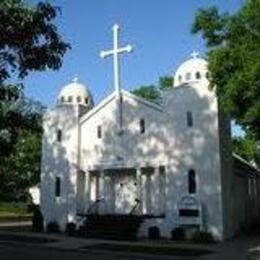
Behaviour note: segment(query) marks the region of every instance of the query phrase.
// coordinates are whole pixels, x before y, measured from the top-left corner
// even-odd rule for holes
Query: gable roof
[[[116,98],[116,93],[114,90],[114,92],[104,99],[92,109],[85,114],[80,118],[80,123],[82,123],[89,119],[91,117],[106,106],[107,105],[113,100]],[[137,96],[125,90],[121,90],[121,94],[124,96],[144,105],[160,112],[164,111],[162,110],[164,109],[160,106],[156,104],[146,100],[143,98]]]

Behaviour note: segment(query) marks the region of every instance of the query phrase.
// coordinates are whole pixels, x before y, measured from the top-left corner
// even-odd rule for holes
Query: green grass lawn
[[[10,218],[10,219],[17,218],[21,216],[27,216],[32,214],[29,212],[28,211],[28,207],[26,203],[18,202],[0,202],[0,220],[5,219],[3,220]]]

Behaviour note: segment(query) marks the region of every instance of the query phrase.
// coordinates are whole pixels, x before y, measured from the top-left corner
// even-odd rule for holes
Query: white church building
[[[130,45],[120,49],[118,45],[118,26],[114,26],[114,50],[102,53],[103,57],[113,54],[115,69],[115,91],[95,106],[90,90],[76,80],[62,88],[57,98],[55,106],[46,112],[43,119],[43,128],[41,180],[41,208],[46,225],[55,220],[64,231],[67,223],[80,221],[85,216],[87,220],[89,215],[109,216],[132,215],[143,217],[138,232],[138,237],[147,237],[149,228],[156,226],[159,230],[162,237],[171,237],[171,231],[178,227],[196,226],[201,230],[210,232],[219,240],[230,238],[246,226],[258,215],[260,208],[260,172],[237,155],[232,154],[231,147],[230,122],[220,108],[215,91],[209,88],[207,61],[196,54],[181,64],[174,74],[174,85],[163,96],[162,104],[158,105],[136,96],[120,88],[118,56],[125,51],[131,51]]]

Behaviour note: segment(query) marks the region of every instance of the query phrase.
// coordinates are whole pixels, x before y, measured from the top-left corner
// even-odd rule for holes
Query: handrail
[[[98,208],[97,207],[99,203],[105,201],[105,199],[103,198],[99,199],[98,199],[91,204],[87,210],[87,214],[91,214],[93,209],[96,211],[93,213],[98,213],[97,210],[98,212]]]
[[[134,215],[135,211],[137,210],[139,205],[141,204],[141,200],[137,198],[136,197],[135,202],[136,202],[132,209],[131,210],[129,214],[130,215]],[[140,207],[139,209],[139,213],[141,214]]]

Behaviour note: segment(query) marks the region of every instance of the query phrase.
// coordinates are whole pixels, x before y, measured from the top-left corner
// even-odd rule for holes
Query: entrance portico
[[[103,215],[107,214],[124,215],[130,214],[141,215],[159,215],[164,214],[162,206],[164,204],[162,200],[165,200],[165,174],[161,167],[133,167],[125,168],[113,167],[109,168],[98,168],[98,170],[93,170],[91,169],[85,172],[83,177],[85,185],[77,192],[83,194],[79,197],[85,197],[84,201],[85,205],[81,205],[79,213],[92,214],[99,214]]]

